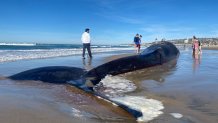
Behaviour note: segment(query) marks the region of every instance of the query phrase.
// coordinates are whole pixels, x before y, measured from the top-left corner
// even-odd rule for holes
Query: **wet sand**
[[[202,55],[199,56],[199,59],[194,59],[188,54],[192,51],[182,51],[180,56],[176,64],[175,63],[165,64],[165,65],[137,71],[123,75],[126,78],[137,83],[138,91],[132,95],[145,95],[151,98],[156,99],[162,101],[165,107],[163,115],[155,120],[151,121],[151,123],[206,123],[218,123],[218,103],[217,88],[218,86],[216,74],[214,74],[218,72],[217,69],[218,52],[210,50],[204,50]],[[183,115],[182,119],[177,119],[171,116],[170,113],[179,113]]]
[[[184,51],[182,49],[180,58],[176,61],[159,66],[153,67],[146,69],[127,73],[119,76],[124,77],[132,81],[137,85],[138,89],[131,95],[145,95],[150,98],[155,99],[162,101],[165,107],[163,115],[154,120],[149,122],[150,123],[206,123],[218,123],[218,102],[217,89],[218,85],[216,76],[217,70],[218,51],[210,47],[208,50],[203,49],[203,54],[199,55],[196,60],[190,55],[191,49]],[[183,115],[182,119],[177,119],[171,116],[170,113],[178,113]],[[118,55],[107,58],[110,60],[124,56],[132,55],[130,53],[125,55]]]
[[[122,109],[112,105],[80,90],[74,87],[67,85],[58,85],[33,81],[13,81],[3,77],[26,70],[38,67],[59,65],[66,66],[71,66],[83,68],[88,70],[105,62],[133,54],[124,54],[120,55],[115,53],[113,54],[97,54],[94,56],[94,60],[85,59],[84,61],[78,56],[36,60],[21,61],[6,63],[1,63],[0,78],[0,122],[5,123],[27,123],[32,122],[49,123],[88,122],[86,123],[99,122],[124,122],[129,123],[136,122],[134,118]],[[165,109],[163,110],[164,114],[148,123],[218,123],[218,103],[217,88],[218,86],[216,74],[218,69],[216,61],[218,60],[218,52],[210,51],[205,50],[199,60],[194,60],[189,53],[191,53],[191,49],[187,51],[181,51],[181,54],[178,60],[164,65],[119,75],[133,81],[137,86],[137,90],[128,94],[134,96],[144,96],[161,101],[164,105]],[[170,113],[179,113],[183,115],[183,117],[179,119],[174,118]]]
[[[9,123],[27,123],[31,122],[36,123],[40,122],[41,123],[68,123],[73,122],[77,123],[81,122],[98,122],[102,119],[107,120],[107,118],[111,120],[128,119],[133,120],[130,115],[123,110],[117,107],[114,107],[110,104],[80,90],[71,86],[65,85],[57,85],[39,82],[33,81],[22,81],[14,83],[13,81],[6,79],[0,81],[0,122]],[[91,119],[86,119],[85,117],[89,117]]]
[[[206,46],[202,46],[202,49],[205,50],[218,50],[218,45],[214,45],[208,46],[204,45]]]
[[[54,122],[55,123],[59,123],[63,122],[68,123],[72,122],[72,119],[63,112],[59,111],[58,110],[51,99],[47,96],[43,94],[41,94],[41,89],[37,89],[32,87],[17,87],[13,85],[9,85],[1,84],[0,87],[0,122],[3,123],[50,123]],[[75,122],[79,122],[78,120],[74,118],[73,121]]]

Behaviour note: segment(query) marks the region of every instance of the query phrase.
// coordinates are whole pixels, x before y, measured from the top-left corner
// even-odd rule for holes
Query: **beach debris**
[[[183,117],[183,115],[179,113],[170,113],[170,115],[171,115],[175,118],[179,119]]]

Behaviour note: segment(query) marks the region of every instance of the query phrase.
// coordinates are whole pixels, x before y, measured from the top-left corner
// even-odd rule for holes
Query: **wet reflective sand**
[[[9,63],[4,63],[0,64],[0,89],[0,122],[14,122],[12,123],[39,122],[43,123],[52,122],[56,123],[85,122],[129,122],[127,123],[136,122],[134,118],[122,109],[73,87],[66,85],[57,85],[33,81],[18,82],[9,80],[3,77],[10,75],[29,69],[43,66],[60,65],[72,66],[89,69],[103,63],[106,58],[111,59],[110,56],[117,55],[115,52],[110,54],[98,54],[90,61],[86,58],[84,62],[80,57],[73,58],[71,57],[58,58],[43,60],[39,60],[21,61]],[[149,123],[218,123],[218,98],[217,94],[218,90],[218,81],[217,77],[218,69],[218,50],[203,50],[203,54],[196,57],[192,57],[190,49],[181,49],[181,54],[177,61],[173,61],[162,66],[158,66],[146,69],[119,75],[135,83],[137,87],[137,90],[128,94],[132,96],[144,96],[161,101],[165,107],[162,115],[151,121]],[[183,117],[179,119],[173,117],[170,113],[178,113],[183,115]],[[116,56],[117,58],[121,56]]]
[[[161,117],[151,122],[172,123],[204,123],[208,122],[213,123],[218,123],[218,98],[217,94],[218,90],[218,81],[217,77],[218,69],[217,70],[218,64],[217,62],[218,58],[218,51],[214,51],[206,50],[202,52],[204,54],[193,57],[190,55],[190,51],[181,50],[181,54],[176,64],[174,63],[167,64],[131,73],[123,75],[130,80],[137,82],[138,91],[132,95],[150,95],[150,97],[160,100],[164,103],[165,108],[164,113]],[[171,113],[179,113],[184,116],[180,119],[176,119],[169,114]]]
[[[2,79],[0,82],[0,106],[1,110],[0,112],[1,122],[32,122],[32,120],[35,122],[53,122],[57,123],[62,122],[78,122],[85,121],[92,122],[110,121],[115,121],[136,120],[132,116],[122,109],[111,104],[107,102],[103,101],[92,95],[84,92],[83,91],[68,85],[57,85],[39,82],[33,81],[24,81],[16,82],[6,79]]]

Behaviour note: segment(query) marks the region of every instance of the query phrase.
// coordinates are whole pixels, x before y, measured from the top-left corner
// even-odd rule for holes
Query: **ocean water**
[[[0,62],[4,62],[21,60],[36,59],[47,58],[56,57],[67,56],[78,55],[82,54],[82,45],[74,44],[45,44],[25,43],[0,43]],[[92,53],[107,52],[116,51],[127,50],[131,50],[134,48],[133,47],[126,45],[92,45]]]

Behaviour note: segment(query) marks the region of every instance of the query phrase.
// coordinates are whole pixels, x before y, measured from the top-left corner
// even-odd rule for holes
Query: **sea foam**
[[[179,113],[170,113],[170,115],[171,115],[175,118],[179,119],[183,117],[183,115]]]
[[[152,99],[147,99],[146,97],[142,96],[123,96],[125,97],[120,97],[112,98],[110,99],[116,102],[118,102],[127,106],[132,109],[136,110],[142,113],[142,116],[137,118],[137,121],[144,122],[146,122],[152,120],[156,117],[157,117],[162,114],[164,113],[160,110],[164,109],[164,107],[162,103],[160,101]]]
[[[148,99],[144,96],[131,96],[127,95],[127,92],[131,92],[136,90],[137,87],[136,86],[133,82],[124,78],[125,77],[107,75],[104,79],[102,79],[100,83],[97,85],[96,86],[95,91],[98,91],[98,93],[101,93],[108,97],[108,98],[114,102],[116,102],[126,106],[131,109],[133,109],[142,113],[142,116],[137,118],[137,122],[138,121],[146,122],[152,120],[156,117],[157,117],[163,113],[161,110],[164,109],[162,102],[152,99]]]
[[[55,57],[70,56],[82,54],[82,49],[80,48],[73,48],[71,49],[40,49],[22,50],[0,50],[0,62],[4,62],[13,61],[22,60],[37,59],[48,58]],[[117,51],[126,50],[130,50],[133,48],[92,48],[92,52],[94,53],[107,52]]]
[[[106,96],[110,97],[113,97],[120,96],[120,95],[125,93],[134,91],[136,88],[135,84],[129,80],[126,79],[122,77],[116,76],[107,75],[104,79],[101,80],[99,84],[94,88],[98,89],[100,86],[100,90],[102,94],[103,92]]]
[[[37,44],[33,43],[0,43],[0,47],[1,45],[4,46],[35,46]]]

